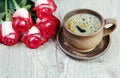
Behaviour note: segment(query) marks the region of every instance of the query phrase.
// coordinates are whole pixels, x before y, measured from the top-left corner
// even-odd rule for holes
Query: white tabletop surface
[[[104,18],[115,18],[117,21],[118,26],[116,30],[111,34],[111,41],[112,39],[111,45],[108,51],[102,56],[96,59],[88,61],[77,61],[67,56],[61,51],[59,47],[53,39],[50,40],[42,46],[37,49],[30,49],[26,47],[23,43],[18,43],[17,45],[10,47],[0,44],[0,78],[120,78],[120,25],[120,0],[55,0],[56,3],[58,7],[56,13],[55,11],[55,15],[61,20],[61,25],[64,16],[66,13],[74,9],[83,8],[91,9],[96,11],[100,13]]]

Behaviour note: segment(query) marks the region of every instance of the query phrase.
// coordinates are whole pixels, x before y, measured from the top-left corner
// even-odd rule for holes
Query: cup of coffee
[[[72,11],[71,11],[66,14],[63,20],[63,25],[64,23],[63,30],[63,36],[65,41],[71,46],[72,46],[72,48],[79,50],[81,52],[87,52],[92,50],[100,43],[104,36],[108,35],[115,30],[117,25],[116,20],[111,18],[109,19],[103,19],[103,17],[98,13],[92,10],[86,9],[77,9]],[[108,24],[113,24],[108,28],[106,28],[107,23]]]

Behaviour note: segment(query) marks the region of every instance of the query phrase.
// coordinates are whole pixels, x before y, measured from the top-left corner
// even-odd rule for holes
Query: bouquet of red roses
[[[25,43],[26,46],[30,48],[37,48],[41,45],[48,41],[51,37],[55,35],[57,30],[59,27],[60,23],[59,19],[54,16],[53,14],[56,10],[57,7],[54,1],[52,0],[5,0],[3,1],[2,1],[5,5],[3,12],[1,13],[0,14],[1,18],[0,16],[0,41],[4,44],[10,46],[14,45],[20,40]],[[14,3],[14,7],[13,5]]]

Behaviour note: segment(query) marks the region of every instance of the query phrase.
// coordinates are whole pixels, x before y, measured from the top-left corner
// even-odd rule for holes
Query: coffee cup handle
[[[105,21],[104,33],[104,36],[108,35],[113,32],[116,28],[117,27],[117,23],[115,19],[111,18],[103,20]],[[107,24],[108,25],[109,24],[113,24],[108,28],[105,28]]]

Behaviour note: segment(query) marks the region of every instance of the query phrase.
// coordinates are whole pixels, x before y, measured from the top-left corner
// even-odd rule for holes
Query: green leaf
[[[0,0],[0,13],[6,12],[5,11],[5,0]]]
[[[2,19],[5,15],[5,11],[4,13],[0,13],[0,20],[2,20]]]
[[[25,6],[27,2],[27,0],[22,0],[20,4],[23,6]]]
[[[12,0],[7,0],[9,1],[8,4],[8,9],[11,10],[15,10],[16,9],[14,4]],[[14,0],[19,4],[20,4],[21,0]]]
[[[11,10],[15,10],[15,8],[14,4],[12,0],[9,0],[8,3],[8,9]]]
[[[18,4],[20,4],[22,0],[15,0]],[[23,0],[24,1],[26,0]]]
[[[5,0],[0,0],[0,13],[6,12],[5,11]],[[12,0],[8,0],[8,9],[11,10],[15,10],[15,8],[14,4]],[[17,3],[20,4],[21,0],[16,0]]]
[[[35,3],[37,0],[30,0]]]
[[[12,0],[7,0],[10,1],[8,3],[8,7],[11,11],[11,9],[15,9],[15,8],[14,4]],[[14,0],[19,4],[20,4],[21,0]]]
[[[23,7],[27,9],[27,10],[31,8],[32,5],[27,5]]]

